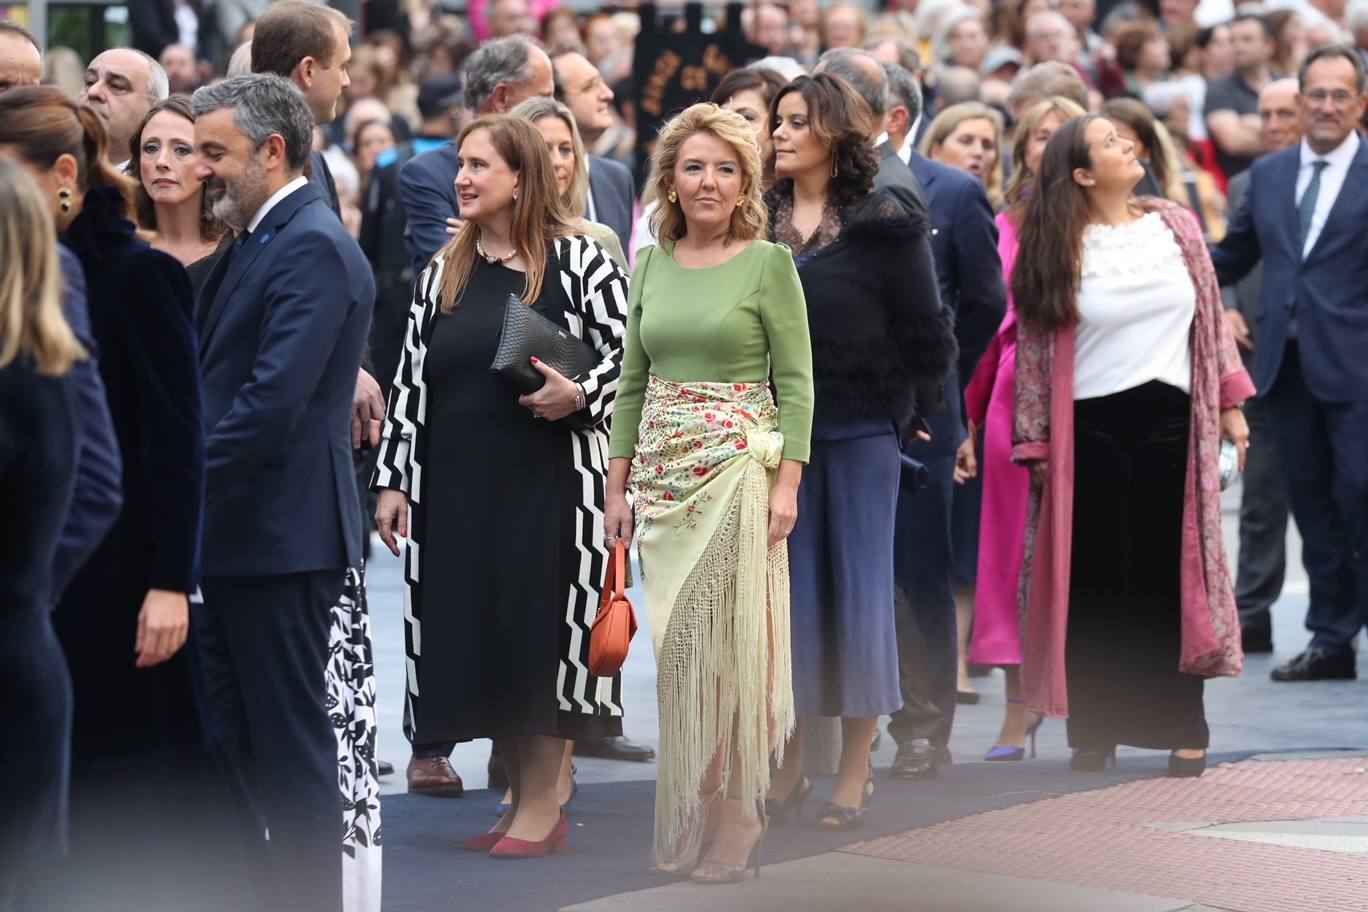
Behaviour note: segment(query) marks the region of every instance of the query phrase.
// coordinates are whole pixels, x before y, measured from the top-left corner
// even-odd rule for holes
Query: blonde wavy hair
[[[1004,193],[1005,204],[1011,208],[1023,202],[1023,195],[1036,177],[1026,166],[1026,150],[1030,140],[1045,119],[1052,113],[1058,114],[1062,123],[1085,114],[1085,110],[1072,100],[1061,96],[1051,96],[1033,105],[1023,114],[1016,128],[1013,145],[1014,171]]]
[[[1004,122],[1000,112],[982,103],[970,101],[950,106],[941,112],[931,123],[923,140],[920,151],[929,157],[934,157],[931,150],[944,144],[960,125],[970,120],[986,120],[993,125],[998,153],[994,166],[984,180],[985,189],[990,202],[995,210],[1000,209],[1003,202],[1002,186],[1004,165],[1003,146]]]
[[[753,129],[740,115],[710,103],[699,103],[691,106],[665,124],[658,135],[645,196],[645,204],[657,203],[649,221],[655,237],[664,242],[674,242],[685,236],[687,228],[681,206],[668,198],[682,144],[696,133],[708,133],[728,144],[736,154],[742,169],[741,203],[732,212],[727,238],[732,241],[749,241],[766,236],[768,213],[762,196],[764,179],[758,146]]]
[[[589,192],[589,181],[587,153],[573,113],[567,106],[550,98],[536,97],[521,102],[508,113],[512,116],[524,118],[535,126],[544,118],[559,118],[567,127],[570,133],[575,159],[574,171],[569,189],[562,199],[568,213],[574,214],[586,211]]]
[[[6,265],[0,272],[0,369],[22,356],[32,359],[39,374],[54,377],[67,373],[75,362],[87,356],[66,320],[62,308],[62,285],[53,215],[35,182],[21,166],[0,158],[0,262]]]

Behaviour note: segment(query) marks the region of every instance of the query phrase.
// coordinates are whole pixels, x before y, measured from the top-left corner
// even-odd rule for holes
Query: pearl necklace
[[[505,255],[496,257],[486,253],[482,245],[481,234],[477,232],[475,243],[477,254],[484,259],[490,264],[497,264],[501,265],[507,263],[517,255],[516,249]]]

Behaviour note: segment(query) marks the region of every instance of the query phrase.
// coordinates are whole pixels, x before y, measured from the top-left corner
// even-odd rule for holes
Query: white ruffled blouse
[[[1080,320],[1076,330],[1074,399],[1096,398],[1117,393],[1157,380],[1190,393],[1191,384],[1190,335],[1197,295],[1175,237],[1155,211],[1123,226],[1091,224],[1084,230],[1081,280],[1077,304]]]

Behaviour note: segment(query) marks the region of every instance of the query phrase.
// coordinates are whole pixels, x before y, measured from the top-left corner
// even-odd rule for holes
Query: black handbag
[[[497,349],[489,370],[504,377],[524,393],[531,393],[543,387],[546,378],[530,364],[534,357],[571,380],[589,373],[601,359],[596,351],[562,327],[538,313],[515,295],[510,294],[505,303],[504,316]],[[582,413],[574,413],[563,420],[576,428],[586,428],[591,425]]]

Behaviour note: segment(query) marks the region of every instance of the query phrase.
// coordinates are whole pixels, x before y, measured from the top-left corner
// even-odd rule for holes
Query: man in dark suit
[[[292,82],[258,73],[200,89],[193,98],[200,169],[214,212],[240,234],[207,279],[197,305],[207,441],[203,563],[205,606],[194,614],[211,733],[244,776],[255,802],[257,832],[268,830],[278,909],[334,911],[341,907],[340,797],[337,787],[337,748],[325,702],[325,670],[331,609],[342,592],[345,569],[360,562],[361,518],[352,471],[350,428],[351,397],[373,306],[374,286],[369,267],[354,241],[304,174],[314,124],[303,95]]]
[[[272,5],[256,23],[251,45],[252,72],[273,74],[292,80],[305,96],[316,125],[330,124],[336,119],[337,105],[343,91],[350,83],[347,67],[351,57],[350,38],[353,23],[338,10],[312,0],[282,0]],[[317,184],[323,197],[333,211],[340,216],[340,205],[334,180],[322,154],[311,150],[311,180]]]
[[[474,116],[506,112],[525,99],[536,97],[552,97],[554,93],[553,69],[549,57],[526,36],[513,36],[485,43],[467,59],[465,66],[465,104]],[[449,144],[413,157],[401,170],[399,178],[399,195],[408,215],[404,238],[415,276],[421,274],[435,253],[448,242],[447,220],[460,216],[454,186],[457,169],[457,149]]]
[[[1219,279],[1226,285],[1241,278],[1263,259],[1263,289],[1254,334],[1253,380],[1267,409],[1294,516],[1303,539],[1303,562],[1309,577],[1312,598],[1306,622],[1313,639],[1305,651],[1273,672],[1274,681],[1349,679],[1356,677],[1354,643],[1368,614],[1368,358],[1368,231],[1368,149],[1355,130],[1366,109],[1364,63],[1351,47],[1331,45],[1309,54],[1299,74],[1305,135],[1299,145],[1258,159],[1252,166],[1246,204],[1234,213],[1226,238],[1211,253]]]
[[[1239,611],[1243,648],[1246,653],[1273,651],[1270,609],[1280,596],[1284,580],[1289,507],[1275,448],[1271,445],[1254,448],[1247,453],[1241,496],[1236,600]],[[1262,143],[1272,152],[1297,144],[1302,135],[1299,90],[1295,77],[1270,82],[1258,95]],[[1256,265],[1243,279],[1222,289],[1226,317],[1246,365],[1250,367],[1255,344],[1250,327],[1256,324],[1262,290],[1262,265]],[[1272,431],[1265,402],[1256,398],[1245,402],[1243,408],[1252,436],[1270,441]],[[1247,169],[1230,180],[1228,191],[1229,210],[1238,210],[1246,201],[1251,175]]]
[[[585,50],[579,45],[566,45],[552,50],[551,57],[555,75],[557,98],[570,108],[587,149],[613,123],[610,105],[615,95],[595,66],[587,59]],[[590,185],[585,218],[610,227],[617,236],[623,250],[629,250],[635,200],[634,183],[630,169],[618,162],[597,156],[590,156],[587,163]]]

